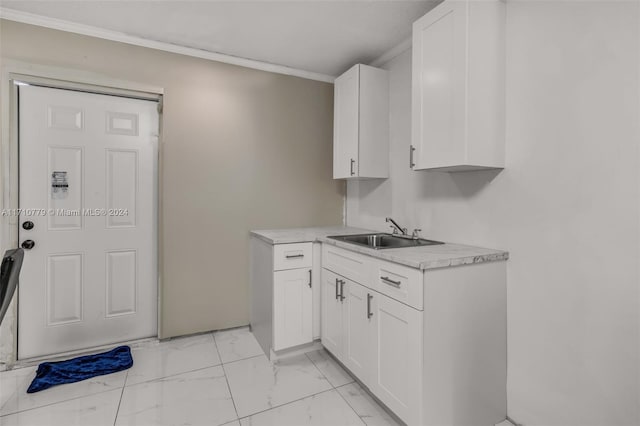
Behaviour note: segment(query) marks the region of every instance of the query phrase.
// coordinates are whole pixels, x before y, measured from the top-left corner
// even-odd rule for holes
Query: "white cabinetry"
[[[420,311],[397,301],[375,290],[376,283],[373,279],[374,272],[379,271],[378,267],[389,263],[382,261],[378,262],[369,257],[328,245],[323,245],[323,289],[322,293],[323,315],[322,344],[383,402],[408,424],[420,424],[421,414],[421,390],[420,385],[422,366],[422,316]],[[398,272],[406,267],[395,265],[394,271],[405,276],[410,274]],[[403,288],[407,283],[391,284],[398,285]],[[345,274],[339,275],[328,268]],[[359,283],[349,278],[358,279]]]
[[[267,356],[271,357],[271,351],[276,352],[312,342],[315,337],[319,337],[319,314],[315,312],[319,307],[319,289],[314,289],[314,277],[319,275],[313,266],[314,244],[310,242],[300,243],[271,245],[255,237],[251,237],[250,281],[251,285],[251,329]]]
[[[375,379],[375,361],[377,342],[376,336],[377,318],[374,314],[375,307],[372,306],[375,292],[355,282],[347,280],[344,299],[344,325],[343,330],[344,338],[343,363],[368,387]]]
[[[388,84],[388,76],[387,71],[358,63],[334,81],[334,179],[349,178],[388,178],[388,141],[389,137]]]
[[[411,167],[415,170],[434,169],[446,171],[464,171],[504,167],[505,115],[505,6],[503,1],[497,0],[476,1],[468,0],[446,0],[413,24],[412,99],[412,144],[410,148]]]
[[[275,272],[274,276],[273,339],[273,349],[276,351],[312,342],[312,309],[311,268],[295,269]]]
[[[376,320],[376,341],[374,357],[376,363],[373,370],[377,372],[374,376],[375,381],[367,383],[372,392],[395,413],[409,424],[420,420],[421,391],[422,335],[422,312],[388,297],[381,295],[374,299],[373,310],[373,316]]]
[[[322,307],[322,344],[331,352],[340,358],[343,350],[343,305],[340,293],[342,282],[340,276],[324,268],[321,273],[322,277],[322,299],[321,303]]]
[[[506,413],[506,262],[491,262],[423,271],[347,250],[328,244],[322,244],[322,344],[381,401],[408,425],[493,425],[503,420]]]

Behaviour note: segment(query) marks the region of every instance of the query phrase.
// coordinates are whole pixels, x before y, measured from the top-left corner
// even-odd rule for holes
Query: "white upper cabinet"
[[[505,36],[505,6],[503,1],[497,0],[476,1],[470,0],[446,0],[413,24],[412,101],[412,144],[410,148],[411,167],[415,170],[435,169],[445,171],[462,171],[504,168],[505,112]]]
[[[360,64],[357,64],[335,80],[334,87],[334,168],[333,175],[334,179],[351,178],[388,178],[388,145],[389,134],[388,85],[388,73],[384,70]]]

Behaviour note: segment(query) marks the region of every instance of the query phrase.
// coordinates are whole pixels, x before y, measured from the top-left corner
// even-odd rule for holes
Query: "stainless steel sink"
[[[386,249],[408,247],[413,247],[443,244],[443,242],[423,239],[415,239],[408,237],[401,237],[396,235],[384,233],[375,233],[373,234],[345,235],[327,237],[329,238],[353,244],[364,246],[375,249]]]

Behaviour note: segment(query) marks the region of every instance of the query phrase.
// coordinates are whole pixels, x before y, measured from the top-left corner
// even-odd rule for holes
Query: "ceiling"
[[[339,75],[355,63],[369,63],[409,37],[412,23],[442,0],[387,1],[361,0],[293,0],[281,1],[261,0],[209,1],[173,0],[138,1],[98,0],[89,1],[29,0],[0,0],[0,7],[12,9],[122,33],[146,39],[285,66],[301,70],[333,76]]]

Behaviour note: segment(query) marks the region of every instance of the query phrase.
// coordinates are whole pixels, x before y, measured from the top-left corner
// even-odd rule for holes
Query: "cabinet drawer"
[[[373,282],[374,289],[385,295],[419,310],[423,310],[423,274],[420,270],[389,262],[376,260],[375,263]]]
[[[370,258],[357,253],[339,248],[329,244],[323,244],[322,255],[322,267],[358,283],[368,286],[371,272],[371,265]]]
[[[274,271],[301,268],[310,268],[312,265],[312,242],[307,243],[281,244],[274,245]]]

